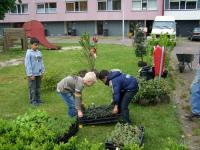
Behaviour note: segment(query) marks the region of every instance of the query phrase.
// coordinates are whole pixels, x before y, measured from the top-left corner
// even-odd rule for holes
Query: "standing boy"
[[[131,122],[129,118],[129,111],[128,106],[130,102],[138,90],[138,84],[137,80],[133,77],[129,75],[123,73],[118,69],[114,69],[116,70],[107,71],[109,70],[104,70],[100,71],[99,75],[99,79],[103,81],[105,85],[110,86],[112,87],[113,95],[113,99],[114,107],[113,112],[114,114],[119,113],[120,113],[122,118],[125,123],[131,124]]]
[[[25,60],[26,76],[27,74],[28,79],[29,89],[29,93],[30,103],[35,106],[38,106],[41,101],[40,96],[40,90],[41,80],[43,77],[43,76],[45,69],[44,67],[42,55],[40,51],[38,50],[39,42],[36,38],[31,38],[30,42],[31,46],[31,49],[28,49],[26,53]]]
[[[71,117],[78,115],[78,117],[83,117],[82,104],[82,91],[85,85],[86,86],[92,86],[96,81],[96,76],[94,72],[89,72],[85,74],[84,77],[76,76],[68,76],[61,80],[57,85],[57,91],[68,107],[68,115]]]

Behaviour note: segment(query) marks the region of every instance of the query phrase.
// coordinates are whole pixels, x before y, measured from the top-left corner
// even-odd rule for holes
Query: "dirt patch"
[[[17,59],[12,59],[7,61],[1,62],[0,63],[0,68],[5,67],[12,66],[16,66],[23,63],[24,61],[24,59],[23,58],[19,58]]]

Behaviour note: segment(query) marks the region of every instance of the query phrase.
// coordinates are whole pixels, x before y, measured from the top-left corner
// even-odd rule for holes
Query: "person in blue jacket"
[[[138,89],[138,83],[136,79],[134,77],[127,74],[122,73],[119,69],[114,69],[110,71],[106,70],[101,70],[99,73],[99,79],[104,82],[105,85],[110,86],[112,87],[113,95],[113,103],[114,105],[113,112],[115,114],[119,112],[122,118],[125,123],[131,124],[131,121],[129,117],[129,111],[128,106],[135,94],[137,93]]]
[[[200,118],[200,58],[199,59],[199,63],[195,77],[191,85],[191,107],[192,111],[190,115],[186,117],[188,117],[191,120],[195,118]],[[200,55],[198,56],[200,57]]]
[[[38,39],[34,38],[32,38],[30,39],[31,49],[27,49],[26,55],[25,58],[25,64],[26,74],[28,79],[29,89],[29,95],[30,103],[35,106],[39,105],[40,101],[41,103],[40,94],[40,90],[41,80],[43,77],[43,76],[45,69],[44,67],[42,53],[38,50],[39,43]]]

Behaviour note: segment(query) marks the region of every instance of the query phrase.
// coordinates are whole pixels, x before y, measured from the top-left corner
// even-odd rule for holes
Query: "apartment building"
[[[200,26],[200,0],[165,0],[165,6],[164,15],[170,16],[174,16],[177,24],[176,23],[177,35],[182,36],[187,36],[192,29],[197,26]]]
[[[36,20],[40,21],[44,25],[45,29],[47,35],[51,36],[60,35],[80,35],[84,32],[88,32],[92,35],[103,35],[116,36],[127,35],[130,29],[130,24],[139,22],[145,26],[147,26],[149,32],[151,31],[152,23],[156,15],[163,15],[164,11],[164,0],[19,0],[21,1],[16,0],[16,7],[6,14],[5,20],[0,20],[0,34],[2,34],[3,28],[8,27],[21,27],[23,23],[31,20]],[[165,7],[169,4],[165,3]]]

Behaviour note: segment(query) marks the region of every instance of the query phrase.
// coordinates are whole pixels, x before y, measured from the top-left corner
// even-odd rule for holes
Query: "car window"
[[[200,28],[194,28],[193,32],[200,32]]]

